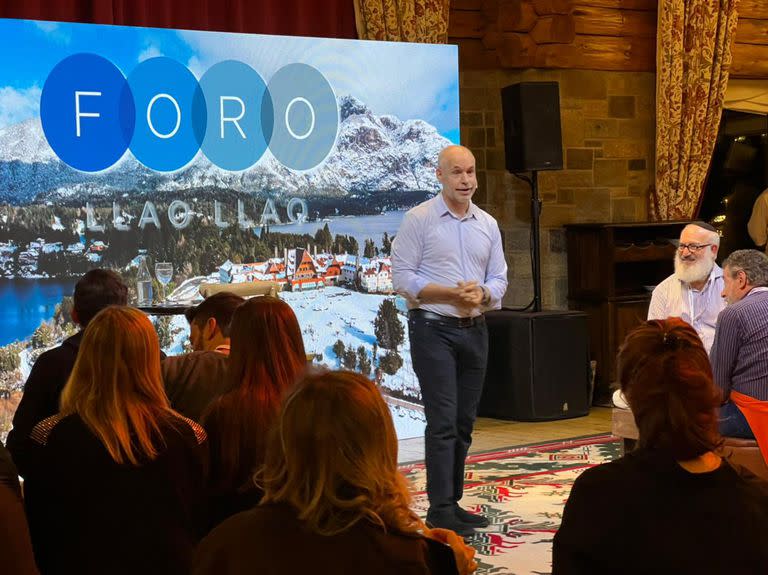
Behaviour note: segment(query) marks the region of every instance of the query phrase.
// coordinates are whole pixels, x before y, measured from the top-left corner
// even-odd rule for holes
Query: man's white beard
[[[702,258],[693,262],[684,262],[678,252],[674,259],[674,266],[675,270],[674,274],[676,278],[688,284],[701,281],[706,281],[710,274],[714,266],[715,260],[709,257]]]

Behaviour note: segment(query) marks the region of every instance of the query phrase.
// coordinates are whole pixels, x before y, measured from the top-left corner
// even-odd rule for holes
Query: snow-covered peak
[[[357,115],[372,115],[371,111],[368,106],[353,96],[347,95],[339,98],[338,102],[340,115],[340,121],[344,121],[350,117]]]
[[[42,163],[54,161],[59,161],[45,138],[40,119],[36,117],[19,123],[0,129],[0,161],[5,162],[17,161],[24,163]]]

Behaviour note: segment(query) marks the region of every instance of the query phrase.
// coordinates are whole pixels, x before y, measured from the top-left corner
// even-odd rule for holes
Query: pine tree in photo
[[[395,375],[397,372],[403,365],[403,358],[396,352],[398,351],[390,350],[380,359],[380,369],[385,373],[389,375]]]
[[[358,362],[358,371],[365,376],[369,376],[371,372],[372,366],[365,347],[361,345],[357,348]]]
[[[386,256],[391,256],[391,243],[393,238],[390,238],[387,232],[384,232],[382,240],[382,244],[381,253]]]
[[[331,251],[333,246],[333,237],[331,233],[327,221],[324,226],[316,232],[315,237],[315,242],[320,250],[325,251]]]
[[[365,244],[363,256],[370,259],[374,258],[377,254],[378,251],[375,245],[374,240],[370,239],[366,239]]]
[[[357,254],[359,251],[359,245],[357,239],[353,236],[349,235],[349,248],[348,253]]]
[[[339,367],[341,367],[343,358],[346,348],[344,343],[339,338],[333,346],[332,349],[339,363]]]
[[[398,348],[404,341],[404,327],[399,318],[395,304],[392,299],[385,299],[381,304],[374,322],[374,335],[376,336],[378,345],[383,349],[394,350]]]
[[[350,347],[344,352],[343,357],[343,365],[345,369],[352,370],[356,369],[357,361],[357,354],[354,349],[355,348]]]

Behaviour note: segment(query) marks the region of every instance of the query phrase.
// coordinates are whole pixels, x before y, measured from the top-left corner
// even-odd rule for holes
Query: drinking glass
[[[173,274],[173,266],[171,262],[157,262],[155,265],[155,270],[156,278],[161,285],[162,294],[161,297],[161,304],[166,304],[166,295],[165,286],[171,281]]]

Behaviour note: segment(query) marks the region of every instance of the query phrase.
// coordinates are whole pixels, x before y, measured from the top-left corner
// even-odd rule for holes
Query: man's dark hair
[[[73,308],[77,315],[78,322],[82,327],[86,326],[97,313],[108,306],[117,305],[127,305],[128,297],[128,290],[120,275],[113,271],[104,269],[95,269],[89,271],[75,284]]]
[[[233,293],[224,291],[212,295],[196,306],[186,310],[185,316],[190,324],[194,323],[200,326],[204,325],[209,318],[213,317],[216,321],[218,327],[224,337],[229,337],[229,330],[232,317],[235,311],[246,299]]]

